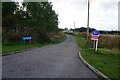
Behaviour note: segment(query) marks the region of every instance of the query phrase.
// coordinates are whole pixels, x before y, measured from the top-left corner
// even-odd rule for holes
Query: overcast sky
[[[59,16],[58,15],[59,22],[60,22],[58,26],[60,27],[58,28],[67,28],[71,29],[69,28],[74,28],[74,23],[75,21],[75,26],[76,28],[85,27],[87,26],[87,1],[89,0],[49,0],[47,1],[52,2],[53,6],[53,8],[55,11]],[[94,28],[98,30],[118,30],[118,3],[120,0],[90,0],[90,22],[89,26],[92,28]],[[15,0],[18,1],[24,1],[22,0]],[[36,0],[32,0],[30,1],[34,1]]]
[[[49,0],[49,2],[52,2],[53,6],[53,8],[59,16],[58,16],[60,24],[59,22],[59,28],[74,28],[74,20],[75,22],[75,27],[77,28],[82,27],[86,27],[87,25],[87,0]],[[91,0],[90,3],[90,27],[93,28],[94,28],[98,30],[118,30],[118,4],[119,0]]]

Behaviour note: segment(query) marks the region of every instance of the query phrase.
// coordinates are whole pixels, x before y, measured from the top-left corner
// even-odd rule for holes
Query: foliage
[[[71,29],[73,32],[75,30],[77,32],[86,32],[88,30],[86,29],[88,28],[83,27],[79,28]],[[90,33],[91,32],[97,29],[92,28],[89,28]]]
[[[2,5],[2,26],[8,29],[13,29],[13,26],[14,28],[18,20],[17,19],[15,16],[15,13],[18,9],[18,3],[12,2],[3,2]]]
[[[116,35],[104,34],[100,34],[98,45],[98,48],[102,48],[111,49],[112,50],[113,49],[119,51],[120,51],[120,46],[118,45],[120,42],[120,35]],[[88,46],[90,48],[94,47],[93,46],[94,41],[92,40],[91,39],[91,35],[88,36],[90,36],[89,39],[89,44],[86,44],[86,33],[85,32],[81,33],[79,33],[79,34],[74,36],[77,38],[84,39],[85,40],[81,43],[78,41],[81,45],[83,43],[84,45],[85,43],[87,47]],[[79,40],[80,39],[78,39],[78,40]]]
[[[10,41],[3,42],[2,50],[3,48],[2,52],[3,54],[15,51],[26,50],[24,49],[34,48],[41,47],[54,44],[57,44],[64,41],[67,37],[62,33],[57,33],[59,34],[52,34],[50,38],[53,38],[51,41],[52,42],[46,43],[48,42],[45,43],[41,43],[31,41],[33,42],[29,43],[28,41],[24,42],[23,41],[19,41],[12,43],[14,42],[8,42]],[[57,36],[57,38],[54,38],[55,37],[53,36]],[[61,35],[62,35],[62,36],[61,37]]]
[[[3,30],[2,33],[2,41],[6,41],[4,42],[9,41],[14,41],[12,42],[16,41],[21,40],[21,36],[19,34],[14,32],[14,30],[11,30],[7,31]]]
[[[26,36],[30,36],[33,37],[33,41],[37,41],[41,43],[44,42],[50,42],[50,39],[48,35],[47,34],[47,33],[54,32],[58,32],[58,14],[53,10],[52,9],[52,5],[53,7],[52,3],[46,2],[23,2],[22,6],[21,6],[16,2],[3,2],[2,8],[3,12],[2,18],[3,20],[2,19],[3,33],[3,41],[20,41],[21,38]]]
[[[65,29],[60,28],[57,30],[62,31]]]
[[[84,33],[80,33],[82,34],[74,35],[73,35],[75,38],[77,42],[78,46],[80,46],[82,49],[80,52],[82,56],[86,61],[97,69],[110,78],[114,80],[118,80],[118,74],[119,76],[118,70],[119,72],[119,67],[118,56],[120,56],[120,52],[116,51],[118,50],[112,49],[112,50],[104,48],[98,48],[98,51],[96,51],[90,47],[86,44],[86,40],[84,36]],[[103,44],[107,45],[106,42]],[[115,39],[112,37],[111,37],[111,38]]]
[[[114,30],[110,31],[103,31],[99,30],[100,33],[103,34],[116,34],[114,35],[119,34],[120,34],[120,31],[112,31]]]
[[[113,49],[120,50],[120,46],[118,45],[120,42],[120,35],[100,35],[99,44],[99,46],[97,47],[102,48]]]
[[[30,19],[31,20],[29,20],[31,24],[29,25],[28,23],[28,26],[33,26],[37,28],[40,32],[52,32],[57,30],[58,28],[57,24],[58,26],[58,17],[57,19],[58,15],[54,12],[56,11],[52,10],[52,6],[51,3],[45,2],[37,3],[39,2],[30,3],[32,2],[29,2],[25,3],[27,2],[23,3],[26,5],[27,9],[27,13],[29,13]]]
[[[2,16],[4,17],[10,14],[14,14],[18,9],[18,3],[16,2],[17,3],[13,2],[3,2],[2,5]]]

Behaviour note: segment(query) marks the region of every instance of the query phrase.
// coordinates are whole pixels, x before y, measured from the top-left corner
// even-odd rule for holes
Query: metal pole
[[[94,51],[97,51],[98,41],[97,39],[96,41],[96,50]]]
[[[90,4],[90,0],[88,0],[88,13],[87,26],[87,45],[89,43],[88,38],[89,40],[89,10],[90,6],[89,8]]]

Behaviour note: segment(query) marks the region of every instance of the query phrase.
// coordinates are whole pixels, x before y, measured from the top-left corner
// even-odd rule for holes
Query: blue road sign
[[[32,39],[32,37],[22,37],[23,40],[28,40]]]
[[[98,31],[92,31],[92,35],[95,35],[97,36],[101,33]]]

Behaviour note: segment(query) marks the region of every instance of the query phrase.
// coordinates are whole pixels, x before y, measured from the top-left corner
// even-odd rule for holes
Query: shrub
[[[3,37],[2,35],[3,39],[2,37],[3,41],[9,41],[13,42],[16,41],[20,41],[21,39],[21,38],[20,34],[15,32],[11,30],[9,31],[3,31]]]
[[[118,45],[120,42],[120,35],[100,35],[99,43],[99,47],[102,48],[115,49],[113,48],[118,49],[120,50],[120,46]]]

